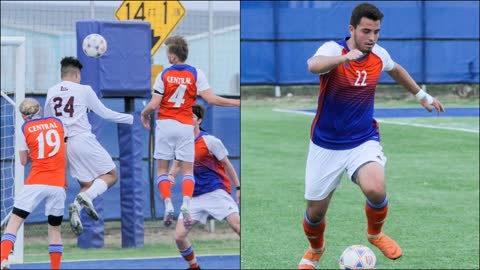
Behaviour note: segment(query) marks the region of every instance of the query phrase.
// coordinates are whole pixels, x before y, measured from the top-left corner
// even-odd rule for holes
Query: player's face
[[[176,57],[175,54],[169,52],[168,48],[166,51],[167,58],[170,64],[174,64],[177,62],[175,61]]]
[[[356,48],[361,51],[365,53],[370,52],[377,41],[379,36],[380,26],[380,20],[374,21],[365,17],[363,17],[357,27],[353,29],[353,26],[350,26],[350,31],[351,35],[354,40]]]
[[[199,118],[195,115],[197,114],[193,114],[193,118],[192,116],[195,126],[195,128],[198,128],[201,122],[200,120],[199,122]]]

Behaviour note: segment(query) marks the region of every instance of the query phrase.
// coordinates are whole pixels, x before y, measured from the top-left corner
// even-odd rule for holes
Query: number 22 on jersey
[[[173,107],[178,108],[182,105],[185,101],[184,97],[186,89],[186,86],[181,84],[182,85],[179,85],[173,94],[168,100],[168,102],[170,102],[175,103]]]
[[[45,134],[43,131],[39,134],[37,138],[36,137],[38,144],[38,159],[44,159],[45,157],[45,152],[48,151],[48,157],[51,157],[55,155],[59,150],[61,145],[60,136],[57,130],[51,129],[53,130],[48,130]],[[45,147],[45,142],[47,145],[47,147]]]

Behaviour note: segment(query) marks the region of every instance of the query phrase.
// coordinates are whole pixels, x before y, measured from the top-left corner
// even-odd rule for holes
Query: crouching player
[[[19,150],[21,165],[26,166],[30,158],[32,162],[31,170],[24,187],[19,196],[15,198],[14,204],[10,219],[1,239],[1,269],[9,269],[8,257],[16,240],[17,231],[27,217],[36,207],[40,203],[45,199],[45,214],[48,218],[48,235],[51,269],[59,269],[63,250],[61,234],[61,223],[63,218],[66,195],[65,189],[66,185],[66,161],[65,130],[61,121],[54,117],[41,118],[41,106],[35,99],[27,98],[20,104],[19,109],[25,122],[22,127],[24,139],[20,140],[22,145]]]
[[[240,223],[239,208],[231,196],[231,184],[226,174],[227,172],[236,187],[236,199],[238,204],[240,197],[240,185],[238,177],[231,163],[228,158],[228,152],[221,141],[217,138],[201,130],[199,125],[202,123],[205,110],[203,106],[197,104],[192,107],[194,124],[195,148],[194,173],[195,183],[194,191],[190,206],[190,213],[193,224],[200,222],[205,224],[209,215],[218,220],[225,219],[235,232],[240,236]],[[180,253],[187,262],[190,269],[200,269],[191,244],[187,236],[192,227],[186,228],[183,222],[177,222],[175,236],[176,243]],[[179,170],[177,161],[175,161],[169,173],[169,180],[174,183],[174,178]],[[178,220],[183,219],[182,212],[180,214]]]

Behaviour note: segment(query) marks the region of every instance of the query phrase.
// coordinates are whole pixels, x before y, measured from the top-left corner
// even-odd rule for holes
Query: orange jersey
[[[65,131],[62,123],[59,119],[52,117],[29,120],[23,124],[22,129],[25,138],[25,142],[30,151],[29,155],[32,162],[31,171],[26,181],[26,185],[30,185],[37,184],[64,187],[66,182],[65,145]]]
[[[196,101],[197,90],[202,91],[208,89],[209,87],[204,74],[199,70],[191,66],[184,64],[180,65],[174,65],[163,71],[157,78],[154,87],[155,91],[163,96],[158,113],[158,119],[172,119],[184,124],[194,125],[193,118],[192,107]]]

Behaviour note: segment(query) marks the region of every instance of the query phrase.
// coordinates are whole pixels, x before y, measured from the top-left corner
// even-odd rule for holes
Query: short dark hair
[[[168,37],[164,42],[167,47],[169,52],[174,54],[178,57],[181,62],[185,62],[188,56],[188,45],[186,41],[183,37],[179,35],[175,35],[175,36]]]
[[[374,21],[382,20],[384,15],[377,7],[371,4],[367,3],[363,3],[358,5],[357,5],[352,12],[352,13],[350,21],[350,25],[351,25],[355,28],[357,27],[363,17],[365,17]]]
[[[204,113],[205,115],[205,107],[199,104],[196,104],[192,106],[192,111],[199,119],[203,119]]]
[[[83,66],[80,61],[76,58],[71,56],[67,57],[64,57],[61,61],[61,76],[62,78],[66,75],[72,72],[77,70],[77,68],[80,72]]]

